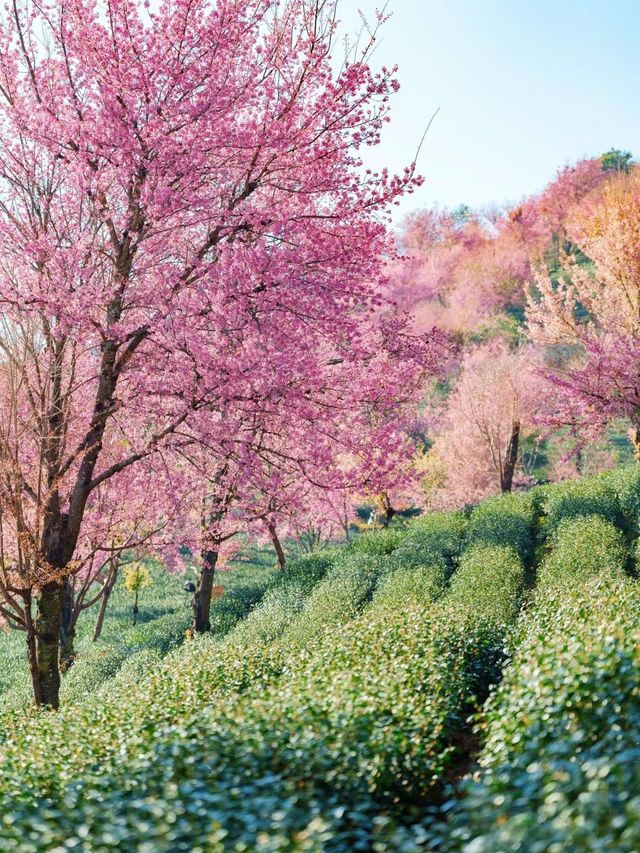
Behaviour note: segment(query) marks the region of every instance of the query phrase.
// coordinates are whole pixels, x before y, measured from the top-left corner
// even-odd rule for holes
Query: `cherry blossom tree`
[[[606,185],[593,204],[576,213],[569,227],[569,234],[591,263],[581,263],[574,257],[564,257],[564,276],[553,282],[541,272],[529,294],[528,317],[529,329],[534,340],[550,348],[549,373],[557,388],[562,392],[560,405],[552,422],[569,425],[582,431],[582,437],[600,432],[606,424],[617,418],[627,418],[632,424],[636,453],[640,455],[640,376],[637,365],[640,352],[640,174],[634,169],[628,174],[615,175]]]
[[[561,169],[543,192],[511,207],[469,214],[461,219],[454,212],[438,209],[422,211],[407,216],[398,238],[404,257],[389,264],[389,292],[398,304],[417,316],[417,329],[427,330],[434,324],[464,336],[504,324],[505,315],[515,317],[521,326],[526,300],[526,286],[532,280],[534,267],[541,263],[556,266],[560,254],[570,249],[569,223],[575,209],[595,203],[610,176],[604,169],[601,158],[592,158]]]
[[[207,0],[162,2],[157,6],[117,0],[73,0],[44,7],[17,0],[0,23],[0,295],[3,317],[0,353],[11,395],[2,415],[0,502],[5,525],[7,567],[35,594],[36,617],[28,618],[36,702],[56,707],[59,693],[58,649],[64,579],[76,571],[76,554],[92,494],[115,476],[181,441],[180,431],[194,413],[205,409],[219,415],[209,445],[222,446],[229,411],[260,411],[262,406],[301,407],[326,387],[326,363],[337,358],[370,361],[378,339],[370,337],[367,319],[379,306],[378,280],[383,257],[392,251],[386,226],[390,204],[416,184],[411,167],[398,177],[361,170],[361,148],[378,143],[396,84],[393,70],[371,71],[368,58],[374,39],[336,73],[330,56],[337,28],[332,3],[321,0]]]
[[[495,340],[469,351],[463,361],[460,375],[446,404],[443,428],[437,436],[431,449],[426,474],[430,505],[443,508],[457,507],[476,502],[491,494],[511,491],[516,482],[523,438],[537,431],[536,420],[544,405],[546,388],[541,376],[536,355],[527,346],[512,351],[504,341]]]

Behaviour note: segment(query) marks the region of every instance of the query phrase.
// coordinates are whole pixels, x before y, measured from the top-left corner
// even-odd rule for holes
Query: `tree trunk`
[[[501,477],[501,490],[503,493],[512,491],[513,479],[518,456],[520,431],[520,421],[514,421],[512,425],[512,430],[510,439],[505,456],[504,465]]]
[[[634,453],[634,457],[637,462],[640,462],[640,426],[637,425],[632,428],[631,435],[633,446]]]
[[[62,587],[61,619],[60,628],[60,649],[59,656],[60,668],[62,672],[66,671],[72,666],[75,659],[74,641],[75,635],[74,604],[74,591],[73,584],[70,578],[65,578]]]
[[[387,492],[381,494],[381,504],[384,514],[382,520],[382,524],[384,528],[387,528],[395,515],[396,511],[392,505]]]
[[[88,499],[92,490],[98,483],[94,478],[95,467],[100,454],[107,422],[112,413],[121,366],[118,362],[119,341],[105,338],[101,346],[101,359],[97,390],[88,429],[82,441],[84,449],[76,474],[67,511],[62,510],[58,488],[59,466],[59,453],[65,430],[61,392],[65,341],[64,337],[55,343],[55,358],[49,379],[52,388],[51,403],[46,417],[50,437],[46,452],[48,496],[45,503],[42,536],[37,557],[42,570],[54,573],[56,579],[42,585],[39,590],[35,625],[38,672],[40,695],[33,691],[36,703],[58,708],[60,680],[59,659],[63,584],[61,580],[72,558],[77,544]],[[107,313],[109,324],[117,323],[121,316],[123,304],[121,295],[117,295],[110,303]],[[129,252],[118,264],[120,274],[125,281],[130,272],[133,255]],[[127,343],[127,353],[129,358],[146,335]],[[105,479],[117,470],[108,469],[100,476]]]
[[[33,692],[37,704],[47,705],[57,709],[59,705],[59,689],[60,685],[59,656],[61,616],[63,587],[61,581],[55,581],[45,585],[40,589],[37,600],[37,614],[35,624],[38,679],[40,691],[39,697]]]
[[[194,595],[192,604],[194,617],[193,622],[193,630],[198,633],[204,633],[209,631],[211,627],[210,620],[210,610],[215,567],[218,556],[217,550],[209,550],[202,553],[202,565],[196,591]]]
[[[280,540],[277,533],[275,524],[269,523],[267,526],[277,557],[279,569],[283,569],[286,564],[286,557]]]
[[[35,625],[32,617],[31,602],[31,592],[25,599],[25,622],[28,659],[33,691],[34,700],[37,705],[42,705],[42,700],[38,667],[38,663]]]
[[[139,612],[138,601],[138,596],[139,594],[137,589],[135,593],[133,612],[133,626],[135,626],[137,622],[137,617]]]
[[[117,571],[110,574],[105,582],[98,615],[94,631],[93,640],[95,642],[99,639],[103,626],[108,603],[117,578]]]

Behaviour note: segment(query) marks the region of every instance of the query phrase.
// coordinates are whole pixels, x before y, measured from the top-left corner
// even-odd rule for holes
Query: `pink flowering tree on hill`
[[[535,341],[549,348],[548,373],[560,392],[560,405],[551,422],[568,424],[581,433],[581,440],[598,433],[609,423],[618,418],[625,418],[631,423],[636,454],[640,456],[640,375],[638,371],[640,348],[640,174],[635,169],[628,174],[615,175],[592,204],[574,216],[569,232],[571,238],[591,261],[588,265],[578,263],[575,259],[565,258],[564,275],[555,283],[541,273],[530,292],[528,310],[529,330]]]
[[[389,264],[389,292],[399,305],[417,316],[417,330],[427,330],[434,324],[463,336],[488,330],[492,334],[503,334],[511,315],[521,327],[526,301],[526,287],[540,263],[556,268],[561,253],[571,246],[569,223],[578,206],[586,207],[596,202],[613,173],[604,171],[601,158],[592,158],[562,169],[542,193],[509,208],[477,213],[470,212],[462,218],[456,217],[455,212],[437,209],[417,212],[406,217],[398,239],[404,257]]]
[[[392,251],[386,227],[389,205],[416,184],[411,167],[400,178],[361,170],[361,148],[378,143],[396,84],[393,71],[372,72],[368,62],[371,43],[336,74],[330,57],[336,30],[330,3],[305,0],[228,0],[161,3],[152,10],[138,2],[74,0],[45,8],[17,1],[0,24],[0,300],[3,316],[0,368],[12,390],[0,413],[6,428],[0,439],[0,503],[11,545],[11,567],[34,592],[36,612],[31,628],[34,694],[38,704],[59,705],[59,638],[64,580],[72,574],[91,496],[115,476],[182,441],[181,432],[195,412],[207,410],[220,416],[210,446],[219,446],[228,411],[260,412],[265,401],[286,410],[314,398],[326,385],[325,361],[345,356],[360,363],[371,357],[365,318],[380,305],[376,287],[383,256]]]
[[[427,494],[430,505],[439,508],[453,508],[476,502],[492,494],[512,491],[520,473],[523,440],[540,430],[535,421],[544,407],[547,390],[540,373],[536,354],[528,347],[512,350],[502,341],[496,340],[469,350],[463,361],[460,374],[452,392],[445,404],[443,422],[427,458],[426,475]]]

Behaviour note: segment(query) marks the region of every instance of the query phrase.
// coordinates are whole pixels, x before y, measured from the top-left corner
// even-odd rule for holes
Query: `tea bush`
[[[242,644],[251,645],[271,642],[279,638],[291,623],[294,618],[304,607],[306,597],[304,589],[296,584],[284,584],[268,591],[258,605],[232,631],[230,635],[236,645]]]
[[[156,653],[159,660],[182,643],[191,620],[190,610],[185,607],[182,611],[167,614],[122,631],[118,641],[90,643],[85,641],[79,648],[80,653],[76,662],[64,676],[61,687],[61,701],[66,702],[90,694],[109,679],[114,677],[125,662],[141,653]],[[250,612],[253,607],[264,595],[264,584],[258,583],[253,587],[246,585],[233,587],[220,598],[211,603],[211,632],[221,637],[227,633]]]
[[[616,491],[606,474],[579,480],[565,482],[546,487],[542,504],[542,509],[546,516],[546,528],[548,536],[553,534],[561,522],[579,516],[599,516],[619,527],[624,527],[624,519]]]
[[[614,470],[607,474],[607,480],[616,495],[621,512],[628,527],[636,536],[640,533],[640,467],[637,463],[633,465]]]
[[[477,544],[513,547],[523,560],[529,557],[533,546],[534,532],[534,505],[529,495],[515,495],[507,494],[486,500],[477,506],[470,515],[466,540],[468,546]]]
[[[288,626],[283,639],[296,647],[304,646],[327,634],[334,636],[333,632],[342,624],[356,616],[372,596],[377,583],[382,575],[392,570],[394,565],[387,556],[348,552],[333,564],[324,579],[313,590],[304,604],[304,609],[296,619]]]
[[[211,631],[214,635],[223,636],[238,624],[262,600],[267,586],[261,582],[252,584],[244,583],[226,590],[224,595],[220,598],[212,601],[210,617]]]
[[[457,607],[471,611],[500,624],[512,621],[515,616],[524,581],[522,562],[516,550],[508,545],[489,546],[485,545],[475,545],[465,551],[458,569],[453,575],[446,601],[451,608]]]
[[[302,556],[294,560],[287,562],[284,568],[273,573],[270,582],[272,588],[289,585],[294,583],[302,589],[304,593],[309,593],[318,582],[322,580],[337,558],[341,551],[337,550],[325,550]]]
[[[575,586],[597,573],[610,574],[622,573],[628,560],[628,554],[623,535],[611,522],[598,515],[571,517],[559,522],[551,542],[552,550],[543,562],[540,572],[540,583],[545,584],[553,580],[565,582],[571,586]]]
[[[391,607],[401,607],[409,604],[420,604],[425,605],[437,599],[446,589],[447,573],[440,565],[420,567],[402,567],[385,575],[380,581],[373,595],[373,604],[384,604]]]
[[[481,563],[506,581],[481,588],[476,576],[481,564],[476,553],[463,558],[455,590],[430,607],[414,603],[411,583],[393,602],[378,601],[365,606],[379,578],[392,579],[386,558],[351,555],[332,567],[295,618],[300,632],[306,615],[310,619],[312,646],[264,641],[278,635],[286,607],[300,590],[294,584],[271,590],[246,621],[224,639],[203,638],[171,651],[153,676],[138,684],[135,693],[124,669],[100,694],[55,715],[39,715],[37,728],[16,720],[12,740],[0,754],[0,807],[5,841],[38,853],[72,842],[88,850],[106,850],[120,844],[131,850],[323,850],[390,849],[399,837],[405,846],[411,834],[386,813],[389,807],[410,809],[437,790],[458,755],[455,737],[478,693],[478,658],[496,645],[499,625],[517,610],[518,588],[510,582],[518,559],[513,551],[486,548]],[[328,585],[332,585],[341,606],[328,609]],[[319,618],[328,619],[330,629],[318,632]],[[479,594],[464,591],[464,577]],[[62,748],[49,755],[53,743],[63,743]],[[273,629],[264,628],[270,615]]]
[[[393,553],[394,558],[404,566],[440,566],[450,572],[454,569],[462,547],[467,521],[463,513],[433,513],[414,521]]]
[[[88,649],[83,654],[81,658],[66,674],[62,681],[61,688],[61,702],[78,699],[85,695],[93,693],[106,680],[114,677],[127,658],[125,651],[122,647],[104,643],[99,643]]]
[[[615,851],[631,853],[640,849],[640,777],[637,771],[640,754],[637,734],[640,723],[640,597],[635,582],[604,570],[573,591],[563,586],[542,589],[535,609],[525,617],[526,629],[520,649],[493,699],[486,718],[487,740],[477,775],[463,786],[464,799],[446,833],[445,849],[472,853],[573,851]]]
[[[506,646],[510,628],[517,615],[524,588],[525,576],[522,562],[517,552],[510,546],[490,546],[476,545],[467,550],[463,556],[459,568],[453,576],[450,589],[445,601],[450,619],[458,623],[464,633],[463,644],[471,651],[465,650],[469,694],[474,696],[474,704],[484,700],[492,684],[498,680],[506,655]]]
[[[366,531],[355,538],[347,545],[345,550],[349,553],[354,554],[363,554],[375,556],[387,555],[393,552],[398,546],[406,534],[406,531],[401,529],[384,529],[376,530]]]
[[[637,474],[627,471],[487,500],[468,513],[433,513],[399,530],[372,531],[340,549],[308,555],[271,574],[224,574],[225,594],[212,605],[212,634],[182,642],[190,616],[188,597],[175,594],[183,579],[153,579],[138,627],[130,628],[130,601],[116,589],[104,640],[91,645],[85,626],[78,633],[78,661],[65,678],[62,710],[54,714],[22,709],[28,683],[0,674],[7,702],[0,720],[0,833],[3,849],[32,853],[53,851],[262,851],[440,851],[541,853],[640,849],[640,784],[637,777],[640,674],[640,599],[634,582],[626,574],[637,517]],[[463,796],[444,805],[450,821],[436,821],[442,800],[471,768],[469,749],[481,748],[479,766],[461,785]],[[537,589],[527,589],[540,562]]]

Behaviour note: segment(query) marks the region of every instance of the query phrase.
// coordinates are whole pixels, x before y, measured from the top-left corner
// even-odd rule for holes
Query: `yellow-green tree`
[[[134,563],[126,567],[125,566],[124,583],[125,588],[134,594],[133,617],[133,625],[136,625],[139,609],[138,604],[140,591],[152,584],[152,580],[150,572],[145,566],[138,563]]]

